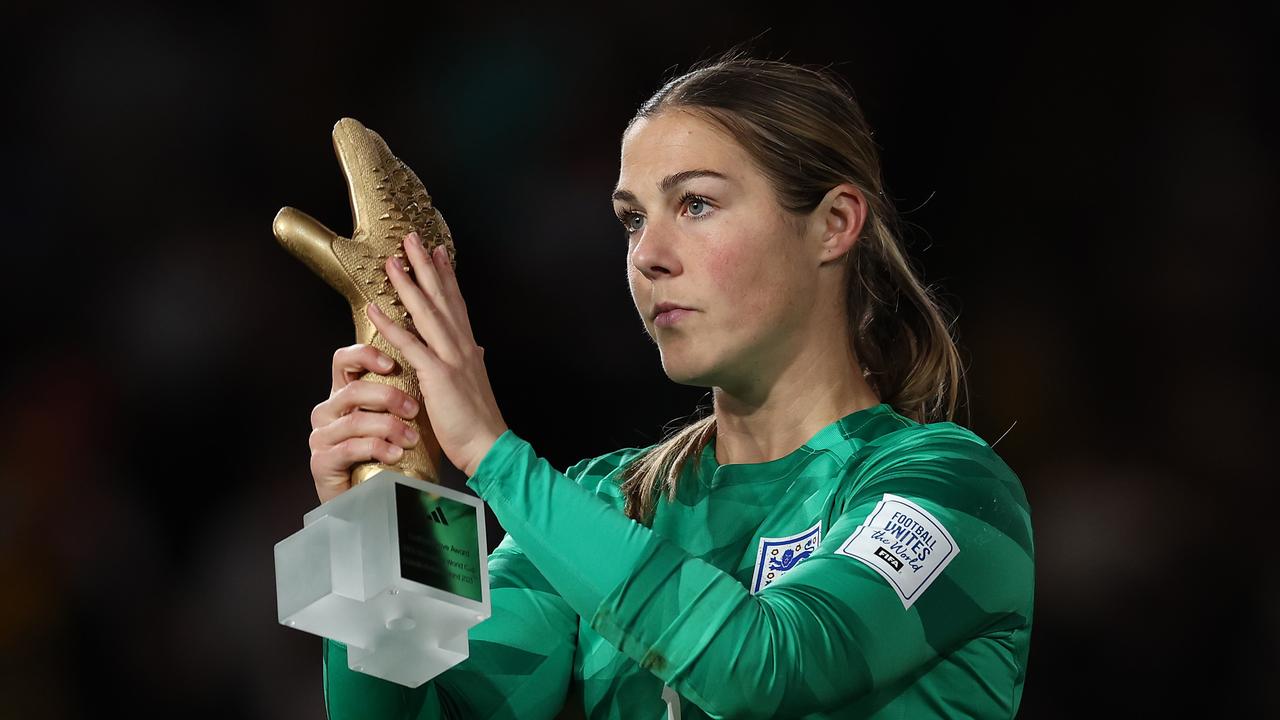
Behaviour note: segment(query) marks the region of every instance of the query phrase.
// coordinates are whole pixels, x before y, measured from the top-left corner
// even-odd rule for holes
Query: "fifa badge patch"
[[[773,583],[815,552],[820,542],[821,519],[816,525],[795,535],[775,538],[761,537],[753,577],[751,592],[756,593]]]
[[[870,567],[887,580],[901,599],[905,609],[910,607],[960,551],[953,538],[942,524],[928,511],[908,499],[886,493],[864,521],[836,552],[857,559]]]

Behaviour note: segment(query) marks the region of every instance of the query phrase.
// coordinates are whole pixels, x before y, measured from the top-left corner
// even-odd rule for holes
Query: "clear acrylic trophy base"
[[[346,644],[350,669],[409,687],[417,687],[469,657],[468,630],[491,615],[483,505],[481,499],[432,483],[385,470],[309,512],[303,517],[303,529],[275,545],[278,615],[282,624]]]

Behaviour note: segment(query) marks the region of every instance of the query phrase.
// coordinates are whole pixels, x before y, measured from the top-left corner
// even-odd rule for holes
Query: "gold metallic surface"
[[[337,121],[332,132],[334,148],[347,182],[355,229],[350,240],[336,234],[308,215],[291,207],[281,208],[272,224],[277,240],[350,302],[358,342],[371,344],[397,361],[394,374],[365,373],[360,380],[394,385],[419,401],[418,417],[405,423],[419,432],[420,442],[406,450],[399,463],[389,466],[372,460],[352,467],[352,484],[357,484],[385,469],[429,481],[438,482],[441,450],[426,414],[417,375],[398,350],[379,334],[365,313],[368,303],[375,303],[389,318],[418,335],[384,269],[390,255],[403,259],[402,266],[413,276],[401,242],[407,233],[417,231],[428,253],[443,243],[452,265],[456,265],[454,246],[447,225],[415,173],[392,154],[381,137],[352,118]]]

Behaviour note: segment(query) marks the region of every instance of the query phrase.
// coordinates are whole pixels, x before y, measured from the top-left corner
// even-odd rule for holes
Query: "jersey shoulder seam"
[[[981,437],[967,428],[948,422],[909,425],[876,438],[861,449],[871,448],[866,454],[856,451],[843,458],[830,453],[842,461],[836,475],[841,478],[840,485],[848,485],[838,491],[837,507],[845,506],[874,479],[875,475],[895,464],[900,455],[903,462],[909,462],[922,451],[927,451],[936,442],[964,442],[960,447],[971,447],[975,454],[974,459],[983,461],[988,454],[1000,458]],[[998,472],[993,471],[990,476],[991,481],[1002,482]],[[881,442],[893,436],[899,437],[886,445],[877,447]],[[856,460],[859,466],[855,469],[850,467]],[[851,473],[860,477],[849,478]],[[954,450],[956,446],[952,444],[950,448]]]

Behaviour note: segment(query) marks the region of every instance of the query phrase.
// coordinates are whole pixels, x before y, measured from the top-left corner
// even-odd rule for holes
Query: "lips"
[[[667,302],[663,302],[656,305],[651,316],[654,318],[663,313],[672,310],[692,310],[692,308],[675,303]]]
[[[654,325],[658,328],[666,328],[671,327],[683,321],[684,318],[692,314],[693,310],[678,307],[659,313],[654,320]]]

